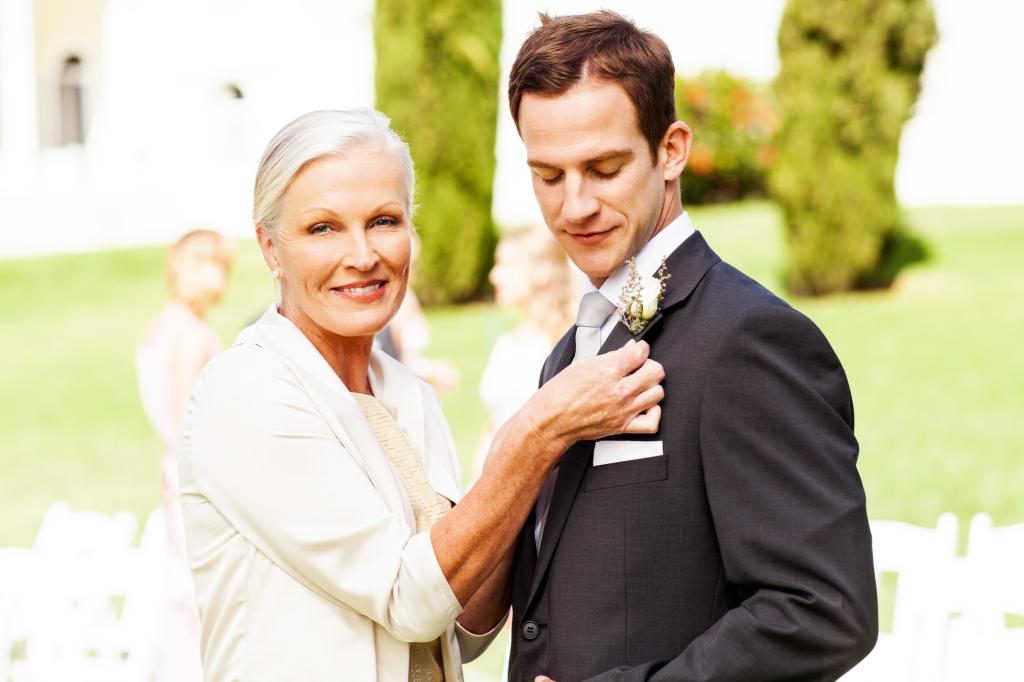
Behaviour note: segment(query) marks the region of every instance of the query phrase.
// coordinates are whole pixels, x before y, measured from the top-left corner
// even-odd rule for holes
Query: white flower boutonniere
[[[667,273],[666,262],[663,258],[660,266],[654,276],[639,277],[636,259],[631,257],[628,262],[630,268],[626,282],[620,293],[619,304],[619,320],[635,335],[639,334],[656,314],[664,295],[667,281],[672,276]]]

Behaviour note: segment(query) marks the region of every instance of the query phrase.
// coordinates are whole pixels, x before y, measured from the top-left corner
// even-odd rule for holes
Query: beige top
[[[451,509],[451,502],[433,490],[426,478],[422,465],[399,424],[379,401],[367,394],[353,393],[353,397],[366,418],[375,436],[394,467],[410,502],[415,520],[417,533],[427,531]],[[441,642],[440,638],[428,643],[410,643],[409,682],[444,682]]]

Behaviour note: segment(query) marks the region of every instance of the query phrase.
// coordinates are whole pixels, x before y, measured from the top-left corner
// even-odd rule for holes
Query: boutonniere
[[[620,320],[634,336],[643,331],[658,311],[658,307],[664,296],[667,280],[672,277],[667,271],[666,261],[664,257],[654,276],[641,277],[638,273],[636,259],[633,257],[628,260],[629,270],[627,280],[620,293],[618,311]]]

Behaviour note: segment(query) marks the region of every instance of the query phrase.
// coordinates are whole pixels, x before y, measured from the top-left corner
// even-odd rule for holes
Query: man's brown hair
[[[511,70],[508,93],[512,117],[518,128],[521,99],[527,93],[554,96],[566,92],[586,76],[617,84],[622,87],[634,105],[640,131],[648,142],[653,158],[657,159],[657,149],[665,130],[676,120],[674,66],[667,45],[653,33],[639,29],[633,22],[614,12],[602,10],[585,14],[556,17],[540,14],[541,25],[531,33],[521,47]]]

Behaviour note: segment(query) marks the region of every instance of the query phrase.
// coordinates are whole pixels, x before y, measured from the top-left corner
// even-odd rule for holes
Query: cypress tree
[[[409,141],[417,174],[417,212],[414,220],[422,242],[415,285],[422,302],[429,304],[463,301],[477,296],[485,289],[497,236],[491,213],[499,80],[499,56],[502,28],[501,0],[377,0],[374,21],[377,107],[392,119],[393,127]]]
[[[900,135],[917,97],[926,55],[936,40],[936,28],[929,0],[788,0],[779,33],[780,72],[773,86],[782,121],[778,137],[779,160],[772,176],[771,187],[782,208],[786,224],[788,248],[787,284],[794,293],[815,295],[859,288],[888,286],[902,267],[924,256],[924,244],[906,230],[893,188]]]

